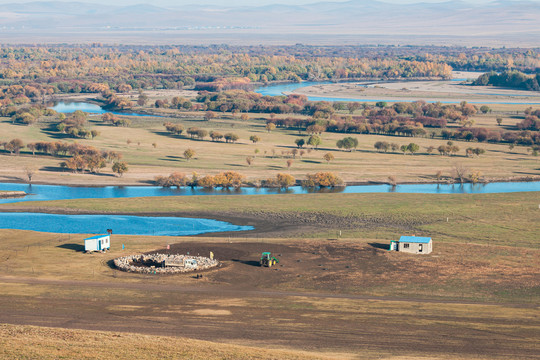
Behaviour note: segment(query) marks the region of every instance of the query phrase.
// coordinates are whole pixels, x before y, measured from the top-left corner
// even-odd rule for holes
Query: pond
[[[59,200],[93,198],[116,198],[139,197],[173,196],[212,195],[261,195],[288,194],[327,193],[408,193],[431,194],[471,194],[494,193],[523,192],[540,192],[540,180],[531,182],[496,182],[485,184],[405,184],[394,186],[385,184],[377,185],[357,185],[342,187],[317,189],[295,186],[285,190],[270,188],[259,188],[245,187],[238,189],[210,189],[185,187],[181,188],[164,188],[153,186],[117,186],[95,187],[75,187],[55,185],[33,185],[9,183],[0,183],[0,191],[23,191],[31,195],[20,198],[12,198],[0,199],[0,203],[7,203],[29,201]]]
[[[253,230],[252,226],[239,226],[217,220],[175,217],[153,217],[118,215],[63,215],[39,213],[0,213],[0,229],[8,229],[29,230],[41,232],[85,234],[100,234],[105,233],[107,229],[113,229],[114,234],[165,236],[179,236],[194,235],[213,232],[238,231]]]
[[[131,116],[141,116],[156,117],[160,117],[162,116],[154,115],[144,114],[132,112],[123,112],[107,110],[100,106],[96,104],[85,102],[59,102],[50,108],[59,113],[72,113],[78,110],[91,114],[99,114],[110,113],[118,115]]]

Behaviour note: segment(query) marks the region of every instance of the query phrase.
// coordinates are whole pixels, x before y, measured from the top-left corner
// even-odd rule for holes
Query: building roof
[[[104,237],[108,237],[109,235],[107,234],[103,234],[105,235],[98,235],[94,236],[84,239],[85,240],[99,239]]]
[[[432,240],[431,239],[430,237],[426,237],[406,236],[401,236],[399,242],[419,243],[427,244],[428,243]]]

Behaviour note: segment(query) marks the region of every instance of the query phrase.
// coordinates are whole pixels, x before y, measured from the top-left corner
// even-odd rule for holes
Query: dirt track
[[[243,344],[360,354],[365,350],[402,355],[412,354],[430,356],[455,354],[464,357],[511,358],[536,358],[539,353],[533,339],[537,336],[538,320],[521,320],[518,325],[515,319],[497,315],[489,316],[471,311],[469,306],[481,312],[516,308],[516,304],[508,306],[455,301],[394,298],[357,295],[352,287],[373,285],[386,280],[361,275],[366,272],[374,274],[384,271],[398,274],[401,270],[378,244],[350,244],[333,241],[312,241],[295,244],[243,243],[184,243],[172,245],[170,252],[206,255],[211,250],[224,265],[221,269],[203,272],[203,280],[194,280],[193,274],[161,277],[122,273],[111,269],[111,282],[44,279],[1,276],[0,283],[20,286],[25,289],[23,296],[0,294],[0,322],[72,328],[121,331],[186,337]],[[281,260],[276,268],[261,268],[256,260],[262,251],[270,251]],[[522,311],[535,311],[534,306]],[[27,296],[35,290],[39,295]]]

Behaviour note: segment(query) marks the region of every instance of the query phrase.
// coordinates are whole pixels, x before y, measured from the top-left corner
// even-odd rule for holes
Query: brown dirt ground
[[[23,324],[80,329],[118,331],[186,337],[212,341],[279,348],[283,347],[313,351],[360,354],[364,351],[401,355],[420,354],[433,358],[454,353],[458,358],[538,358],[538,348],[533,342],[540,324],[532,318],[516,320],[510,317],[492,317],[473,310],[500,306],[508,311],[536,311],[535,305],[519,304],[505,305],[448,300],[403,298],[358,295],[358,287],[378,285],[389,280],[383,275],[403,273],[409,280],[441,268],[436,276],[453,276],[452,269],[445,269],[438,257],[425,257],[431,261],[421,261],[417,256],[387,252],[380,244],[360,244],[338,241],[300,241],[284,244],[258,242],[229,243],[217,242],[189,242],[173,244],[170,250],[161,249],[154,251],[208,256],[211,250],[224,265],[220,268],[202,272],[203,278],[195,281],[194,274],[155,276],[121,273],[111,269],[112,277],[130,280],[123,282],[60,280],[0,276],[0,284],[45,289],[39,296],[21,296],[0,294],[0,323]],[[280,261],[275,268],[264,268],[257,265],[261,251],[271,251]],[[408,256],[406,260],[397,260],[398,255]]]

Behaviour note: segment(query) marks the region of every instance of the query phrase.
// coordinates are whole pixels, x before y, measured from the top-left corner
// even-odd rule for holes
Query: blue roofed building
[[[85,247],[85,252],[102,251],[109,250],[110,248],[110,235],[106,234],[108,235],[98,235],[84,239]]]
[[[401,236],[398,241],[392,241],[390,245],[390,250],[392,250],[417,254],[428,254],[432,252],[432,239],[429,237],[405,236]]]

